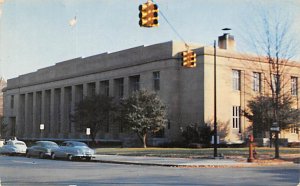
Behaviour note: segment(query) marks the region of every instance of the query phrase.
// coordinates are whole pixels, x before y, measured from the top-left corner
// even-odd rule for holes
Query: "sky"
[[[300,0],[287,0],[283,1],[269,0],[166,0],[154,0],[159,8],[159,27],[151,28],[144,28],[139,26],[138,8],[140,4],[147,2],[147,0],[0,0],[0,75],[7,79],[13,78],[67,60],[79,57],[85,57],[107,52],[114,52],[143,45],[149,45],[174,40],[195,43],[206,46],[213,45],[214,40],[223,33],[222,29],[227,27],[232,29],[231,34],[233,34],[237,43],[237,50],[246,51],[247,42],[242,42],[245,30],[258,29],[252,23],[258,15],[257,9],[266,10],[273,8],[279,9],[283,12],[283,16],[290,15],[293,26],[293,32],[300,34]],[[73,20],[72,27],[69,23]]]

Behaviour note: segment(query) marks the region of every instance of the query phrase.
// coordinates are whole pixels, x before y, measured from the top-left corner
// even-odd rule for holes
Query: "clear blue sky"
[[[181,40],[161,16],[159,21],[160,26],[156,28],[141,28],[138,24],[138,6],[147,0],[0,0],[1,15],[0,20],[0,75],[8,79],[24,74],[35,71],[40,68],[46,67],[62,61],[78,57],[84,57],[106,52],[112,52],[143,45],[149,45],[174,40]],[[228,27],[233,29],[231,33],[236,36],[237,45],[240,50],[240,35],[252,25],[246,23],[256,17],[255,7],[266,9],[276,6],[282,10],[289,12],[293,19],[295,32],[300,33],[300,0],[272,1],[247,0],[155,0],[161,11],[185,41],[211,46],[213,42],[222,32],[221,28]],[[77,23],[73,28],[68,23],[75,15],[77,19]]]

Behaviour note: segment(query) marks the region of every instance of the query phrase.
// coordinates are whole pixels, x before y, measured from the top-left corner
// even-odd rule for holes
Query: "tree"
[[[95,138],[99,130],[103,129],[103,128],[109,124],[110,116],[115,110],[115,105],[112,98],[104,95],[93,95],[95,96],[91,96],[87,97],[78,103],[77,103],[75,107],[75,111],[73,115],[71,115],[71,119],[75,124],[76,129],[81,132],[85,130],[86,128],[90,128],[90,138],[91,138],[93,142],[95,142]]]
[[[0,115],[0,138],[3,137],[6,132],[6,128],[7,128],[6,124],[4,122],[4,117]]]
[[[274,109],[274,101],[272,97],[264,96],[259,96],[254,99],[248,102],[248,105],[249,111],[244,111],[244,115],[253,123],[252,129],[255,137],[264,137],[265,132],[269,132],[272,125],[272,123],[276,121],[276,118],[274,118],[273,107]],[[292,108],[293,100],[288,97],[283,97],[282,101],[280,103],[279,101],[278,110],[278,121],[281,125],[282,130],[290,128],[294,123],[298,123],[300,118],[300,110]]]
[[[251,27],[246,27],[248,31],[244,32],[247,36],[243,38],[248,38],[245,43],[249,44],[250,48],[251,49],[257,52],[257,59],[261,63],[257,63],[261,69],[263,80],[267,86],[267,91],[263,92],[260,96],[251,100],[248,104],[253,112],[244,111],[249,119],[254,122],[253,127],[254,130],[265,130],[270,131],[270,137],[271,135],[270,126],[273,124],[277,124],[280,130],[291,125],[286,124],[285,118],[293,118],[295,110],[291,109],[292,107],[290,89],[285,87],[289,84],[291,77],[287,76],[287,72],[291,69],[287,64],[292,65],[291,59],[295,59],[299,49],[299,40],[297,34],[293,32],[294,28],[293,22],[290,18],[289,10],[275,3],[269,6],[256,7],[259,16],[251,22],[247,21],[247,25],[251,25]],[[278,134],[280,131],[275,133],[275,158],[279,158]],[[262,115],[260,111],[264,111],[265,116]],[[264,105],[258,101],[262,101],[266,104]],[[263,119],[260,121],[257,119]]]
[[[148,132],[154,133],[158,131],[166,126],[166,107],[158,97],[155,93],[149,92],[144,90],[134,92],[131,96],[126,99],[122,100],[120,104],[120,118],[124,125],[131,130],[135,132],[143,144],[143,147],[146,148],[147,147],[146,142]]]

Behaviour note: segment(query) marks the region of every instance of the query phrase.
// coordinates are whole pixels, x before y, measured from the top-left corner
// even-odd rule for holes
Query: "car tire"
[[[68,156],[68,160],[71,161],[75,160],[74,159],[73,155],[69,154]]]
[[[26,157],[29,158],[30,158],[30,155],[28,151],[26,153]]]
[[[54,153],[51,154],[51,159],[54,160],[56,159],[56,157]]]
[[[40,152],[42,153],[39,153],[39,157],[40,159],[44,159],[45,156],[44,153]]]

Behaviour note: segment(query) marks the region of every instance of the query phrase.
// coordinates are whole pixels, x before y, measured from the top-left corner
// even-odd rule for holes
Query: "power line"
[[[165,16],[161,10],[161,8],[159,11],[161,15],[171,28],[175,33],[185,44],[188,49],[189,47],[188,45],[183,38],[177,31],[174,26],[170,23],[166,16]],[[158,4],[156,2],[152,0],[152,2]]]

